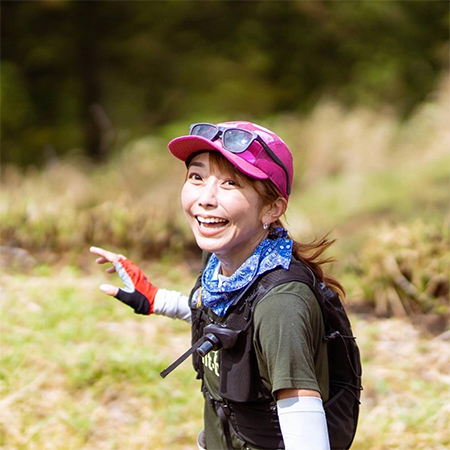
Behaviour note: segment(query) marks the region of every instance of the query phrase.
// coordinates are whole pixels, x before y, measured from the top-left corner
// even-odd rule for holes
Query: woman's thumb
[[[104,293],[111,296],[115,297],[117,294],[119,290],[119,288],[111,285],[106,284],[103,284],[100,286],[100,290]]]

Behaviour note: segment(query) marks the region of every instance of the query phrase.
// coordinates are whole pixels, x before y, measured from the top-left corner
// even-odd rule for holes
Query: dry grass
[[[380,450],[389,449],[410,450],[446,450],[450,444],[450,354],[448,350],[450,338],[449,334],[430,339],[424,336],[407,321],[400,319],[390,319],[366,320],[353,317],[355,334],[357,335],[363,358],[363,390],[360,423],[354,446],[355,449]]]
[[[437,332],[445,331],[450,315],[450,300],[449,296],[450,272],[450,236],[447,222],[439,223],[428,223],[423,220],[418,220],[406,226],[405,224],[392,226],[373,227],[365,243],[361,246],[358,258],[351,272],[359,275],[360,281],[353,291],[353,296],[360,308],[366,307],[378,316],[385,317],[394,316],[414,319],[426,315],[430,328],[433,322]]]
[[[25,248],[41,254],[50,251],[56,254],[76,253],[88,246],[90,242],[128,249],[132,247],[140,249],[140,255],[157,257],[165,250],[179,250],[184,235],[178,199],[184,172],[181,162],[164,176],[168,156],[157,145],[145,139],[128,147],[107,166],[94,169],[79,161],[67,160],[54,162],[41,171],[30,169],[24,173],[11,166],[3,167],[1,212],[2,226],[1,230],[3,243],[9,246]],[[147,152],[144,156],[143,147]]]
[[[361,218],[373,223],[378,221],[379,217],[406,220],[419,217],[425,212],[429,217],[442,219],[449,202],[448,178],[450,165],[449,156],[450,133],[449,126],[449,78],[445,77],[441,88],[406,121],[401,121],[389,110],[375,112],[358,108],[347,110],[329,100],[321,102],[310,117],[302,119],[294,116],[273,118],[265,123],[284,137],[294,154],[296,174],[288,215],[291,229],[299,236],[319,234],[334,229],[337,233],[352,234],[359,231]],[[10,166],[2,167],[0,214],[2,245],[25,248],[41,254],[50,251],[56,254],[78,253],[93,242],[136,253],[138,257],[157,258],[163,254],[189,251],[194,244],[180,209],[179,194],[184,178],[184,165],[172,157],[166,149],[166,140],[146,137],[127,145],[103,167],[91,167],[76,154],[67,160],[54,161],[41,171],[30,169],[24,172]]]

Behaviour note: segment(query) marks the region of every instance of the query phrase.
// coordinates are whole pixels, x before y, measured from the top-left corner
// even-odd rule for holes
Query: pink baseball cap
[[[168,148],[173,155],[182,161],[186,161],[193,154],[200,151],[218,151],[242,172],[252,178],[259,179],[270,179],[280,191],[284,198],[288,199],[291,190],[293,175],[293,161],[292,154],[283,140],[274,133],[266,128],[250,122],[240,121],[235,121],[216,124],[195,124],[191,126],[191,134],[198,130],[211,128],[213,134],[216,127],[216,132],[212,139],[198,134],[194,134],[178,137],[169,142]],[[236,151],[227,141],[225,133],[233,136],[232,130],[245,130],[253,135],[249,145],[243,150]],[[231,139],[231,144],[237,143]],[[239,134],[235,132],[235,137]]]

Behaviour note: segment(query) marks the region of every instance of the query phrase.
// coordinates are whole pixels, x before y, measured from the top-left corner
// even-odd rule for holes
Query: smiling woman
[[[304,244],[291,240],[280,219],[286,211],[293,177],[292,154],[284,142],[270,130],[248,122],[227,122],[216,125],[205,123],[191,125],[190,134],[173,139],[168,146],[171,153],[186,163],[187,173],[181,196],[183,209],[198,245],[210,257],[190,296],[154,287],[138,267],[123,256],[94,247],[90,250],[99,256],[97,262],[114,264],[106,271],[118,273],[126,286],[122,289],[109,285],[101,285],[102,291],[117,298],[141,314],[159,314],[192,322],[194,363],[205,396],[204,413],[204,430],[199,434],[198,445],[200,449],[243,449],[329,450],[333,437],[329,433],[323,405],[329,396],[328,363],[324,324],[316,290],[317,282],[325,282],[341,296],[345,295],[342,286],[330,276],[323,273],[321,265],[328,260],[318,259],[331,243],[325,238],[311,244]],[[266,284],[271,275],[280,270],[288,275],[294,272],[300,265],[303,275],[302,282],[293,276],[287,281],[272,285],[260,299],[254,300],[263,280]],[[163,372],[165,377],[172,369]]]
[[[257,192],[244,175],[232,171],[229,162],[219,154],[211,152],[200,152],[190,159],[187,180],[182,191],[182,203],[185,214],[198,244],[203,250],[214,254],[221,260],[221,270],[223,275],[231,276],[253,252],[257,246],[266,236],[269,225],[277,220],[285,212],[287,201],[280,197],[274,205],[263,205],[261,198]]]

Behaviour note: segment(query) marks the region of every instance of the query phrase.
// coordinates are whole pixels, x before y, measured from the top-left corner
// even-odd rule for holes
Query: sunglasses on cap
[[[286,176],[287,195],[290,195],[290,182],[287,169],[283,163],[258,134],[251,131],[239,128],[228,128],[218,127],[217,125],[206,123],[195,123],[190,126],[189,135],[203,137],[211,141],[221,139],[223,148],[231,153],[238,154],[245,152],[251,145],[254,141],[258,142],[277,165],[282,168]]]

